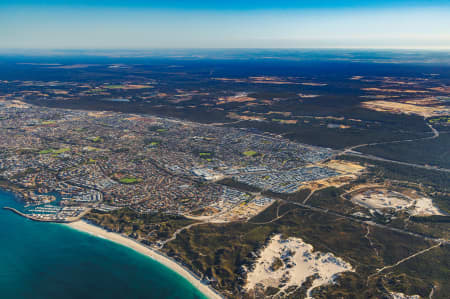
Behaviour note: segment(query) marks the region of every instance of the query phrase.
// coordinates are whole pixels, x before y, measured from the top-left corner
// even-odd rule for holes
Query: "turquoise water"
[[[187,281],[176,273],[156,262],[132,250],[114,243],[76,231],[59,224],[34,222],[6,210],[0,209],[0,298],[5,299],[30,298],[34,299],[73,298],[173,298],[193,299],[205,297]],[[0,190],[0,207],[7,206],[21,209],[21,203],[15,200],[12,194]]]

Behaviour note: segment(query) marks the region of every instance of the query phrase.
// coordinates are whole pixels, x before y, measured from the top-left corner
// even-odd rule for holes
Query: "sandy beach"
[[[153,250],[135,241],[116,233],[109,232],[97,226],[88,223],[82,220],[66,224],[64,224],[71,228],[102,238],[104,238],[130,248],[155,260],[174,271],[186,279],[206,296],[209,298],[223,298],[215,292],[209,287],[202,283],[187,270],[176,262]]]

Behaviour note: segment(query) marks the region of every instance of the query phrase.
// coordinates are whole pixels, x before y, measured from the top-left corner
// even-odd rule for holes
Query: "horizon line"
[[[16,47],[0,48],[0,52],[15,51],[31,52],[32,51],[105,51],[150,51],[173,50],[250,50],[325,50],[376,50],[402,50],[425,51],[446,51],[450,52],[450,47],[397,47],[348,47],[342,46],[344,47],[145,47],[141,48],[137,47],[125,48],[114,47],[96,48],[74,48],[70,47],[64,48],[20,48]]]

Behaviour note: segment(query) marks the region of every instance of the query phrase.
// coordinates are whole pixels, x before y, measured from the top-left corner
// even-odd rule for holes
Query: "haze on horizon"
[[[370,48],[409,49],[450,49],[450,2],[438,0],[424,0],[408,1],[404,0],[384,1],[353,0],[341,1],[286,1],[253,1],[210,1],[194,0],[189,2],[180,0],[158,1],[136,1],[114,0],[108,1],[68,0],[64,1],[48,0],[0,0],[0,49],[116,49],[181,48]]]

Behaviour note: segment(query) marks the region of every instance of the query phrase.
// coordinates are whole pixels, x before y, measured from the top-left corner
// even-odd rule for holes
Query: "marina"
[[[87,234],[58,223],[47,223],[28,220],[15,214],[23,208],[23,204],[15,199],[13,194],[0,190],[0,205],[11,207],[7,209],[0,209],[0,226],[9,228],[0,235],[1,248],[0,255],[5,258],[0,259],[0,286],[2,298],[32,298],[36,299],[59,298],[67,298],[67,290],[73,290],[72,294],[78,298],[142,298],[151,294],[157,298],[167,298],[206,299],[206,297],[186,280],[165,266],[133,250],[93,235]],[[95,288],[80,288],[80,285],[85,286],[95,285]]]

